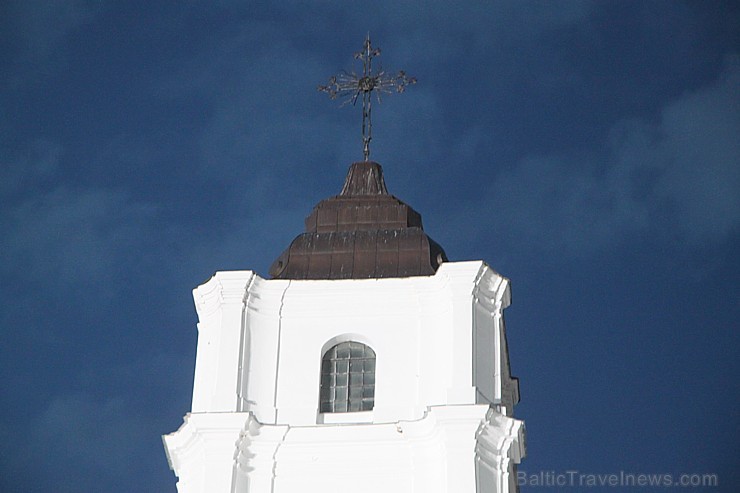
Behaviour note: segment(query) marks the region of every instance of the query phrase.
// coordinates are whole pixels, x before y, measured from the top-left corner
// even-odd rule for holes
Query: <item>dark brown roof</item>
[[[443,249],[424,233],[420,215],[409,206],[387,192],[381,167],[378,163],[365,161],[352,164],[340,194],[319,202],[306,219],[306,232],[299,235],[271,266],[270,276],[280,279],[348,279],[401,277],[433,275],[441,262],[447,260]]]

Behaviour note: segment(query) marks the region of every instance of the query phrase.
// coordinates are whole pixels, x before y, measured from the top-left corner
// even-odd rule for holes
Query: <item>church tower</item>
[[[337,493],[341,492],[426,493],[505,493],[517,491],[516,466],[525,454],[524,423],[512,416],[519,397],[518,380],[510,375],[503,311],[510,303],[510,282],[481,261],[449,262],[443,249],[424,232],[420,214],[387,191],[381,166],[367,159],[351,165],[340,193],[317,204],[306,220],[306,228],[273,263],[268,280],[251,271],[219,272],[193,292],[199,320],[192,407],[179,430],[163,437],[169,463],[177,476],[179,493]]]

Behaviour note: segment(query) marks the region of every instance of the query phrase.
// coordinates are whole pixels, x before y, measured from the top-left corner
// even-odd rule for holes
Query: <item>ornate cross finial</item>
[[[380,55],[380,49],[372,47],[369,32],[363,47],[363,51],[355,53],[354,58],[362,60],[363,66],[362,74],[343,72],[330,78],[327,86],[318,86],[319,91],[328,93],[332,100],[340,97],[345,98],[341,106],[350,103],[354,106],[362,93],[362,131],[364,159],[368,162],[370,153],[369,147],[372,136],[371,107],[372,94],[374,90],[379,104],[381,100],[381,93],[390,93],[394,90],[399,93],[404,92],[406,86],[416,83],[416,79],[407,75],[404,71],[400,71],[395,75],[390,75],[381,69],[375,74],[372,70],[372,62],[374,58]]]

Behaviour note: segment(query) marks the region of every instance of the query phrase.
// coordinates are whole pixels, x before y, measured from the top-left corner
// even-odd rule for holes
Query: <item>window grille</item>
[[[372,410],[374,406],[375,372],[376,355],[372,348],[358,342],[351,341],[337,344],[326,352],[322,358],[321,373],[320,412],[325,413],[355,412]]]

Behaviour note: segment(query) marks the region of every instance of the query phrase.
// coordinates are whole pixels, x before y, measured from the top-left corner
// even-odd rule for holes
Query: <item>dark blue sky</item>
[[[303,219],[317,201],[339,192],[348,164],[362,158],[359,108],[341,108],[315,89],[336,71],[352,68],[352,56],[370,30],[384,68],[408,70],[420,83],[374,107],[373,159],[383,164],[389,191],[422,212],[427,232],[456,260],[483,259],[513,282],[513,303],[506,313],[513,374],[521,379],[522,400],[516,414],[527,422],[529,455],[520,468],[527,472],[577,470],[586,473],[717,473],[723,493],[740,490],[739,451],[740,180],[740,9],[737,2],[591,2],[575,1],[426,3],[378,2],[110,2],[10,0],[0,3],[0,284],[2,344],[0,348],[0,490],[4,492],[175,492],[175,479],[167,465],[159,435],[176,430],[190,406],[196,342],[196,318],[190,291],[218,270],[253,269],[266,277],[269,264],[303,228]]]

